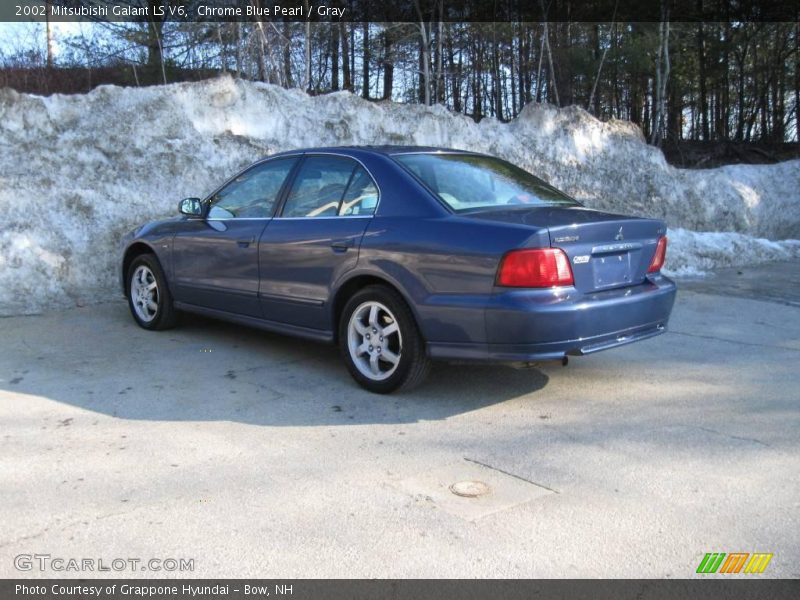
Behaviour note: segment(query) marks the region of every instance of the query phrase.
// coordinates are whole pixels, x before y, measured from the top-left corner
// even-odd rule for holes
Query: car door
[[[189,218],[175,237],[173,243],[173,293],[177,301],[236,314],[261,317],[261,307],[258,298],[259,281],[258,254],[258,240],[272,217],[282,188],[299,157],[287,157],[269,160],[255,165],[230,180],[207,199],[208,209],[206,218]]]
[[[364,166],[351,157],[327,155],[307,155],[297,170],[280,212],[263,232],[259,245],[261,287],[259,292],[265,319],[318,330],[331,329],[329,305],[332,285],[344,273],[356,266],[361,239],[378,203],[379,190],[375,182]]]

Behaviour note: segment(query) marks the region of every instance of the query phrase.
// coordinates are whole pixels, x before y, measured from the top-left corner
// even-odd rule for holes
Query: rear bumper
[[[560,359],[567,355],[584,355],[650,338],[665,332],[676,294],[676,285],[666,277],[659,275],[647,279],[645,283],[638,286],[583,295],[572,288],[541,290],[504,290],[492,296],[485,312],[487,344],[464,344],[430,343],[427,347],[432,358],[455,360],[475,360],[499,362],[522,362]]]

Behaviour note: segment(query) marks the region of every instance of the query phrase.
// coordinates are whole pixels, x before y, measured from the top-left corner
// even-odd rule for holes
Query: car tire
[[[425,344],[412,313],[405,301],[394,289],[380,285],[373,285],[364,288],[353,295],[344,306],[339,322],[339,346],[344,361],[352,377],[363,387],[371,392],[384,394],[399,390],[408,390],[420,384],[429,372],[430,360],[427,355]]]
[[[134,259],[128,269],[127,278],[127,297],[132,316],[138,325],[147,330],[165,330],[175,326],[177,319],[177,315],[164,273],[157,258],[152,254],[142,254]]]

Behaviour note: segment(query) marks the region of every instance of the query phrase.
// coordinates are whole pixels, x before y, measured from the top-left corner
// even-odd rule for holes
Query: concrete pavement
[[[150,333],[135,326],[122,301],[35,316],[0,319],[0,577],[104,575],[91,572],[17,571],[13,560],[21,554],[43,553],[62,558],[195,559],[193,572],[128,571],[107,573],[114,576],[289,577],[691,577],[705,552],[773,552],[765,577],[800,577],[800,307],[720,294],[716,285],[681,290],[668,335],[559,365],[520,371],[502,367],[437,365],[426,384],[411,393],[381,397],[362,392],[349,378],[335,349],[194,317],[169,332]],[[493,493],[473,500],[452,495],[447,486],[465,478],[489,483]]]

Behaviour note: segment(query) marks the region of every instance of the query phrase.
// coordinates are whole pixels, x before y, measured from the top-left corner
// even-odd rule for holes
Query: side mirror
[[[204,209],[202,202],[199,198],[187,198],[180,201],[178,209],[179,208],[179,213],[188,216],[199,217],[203,217]]]

